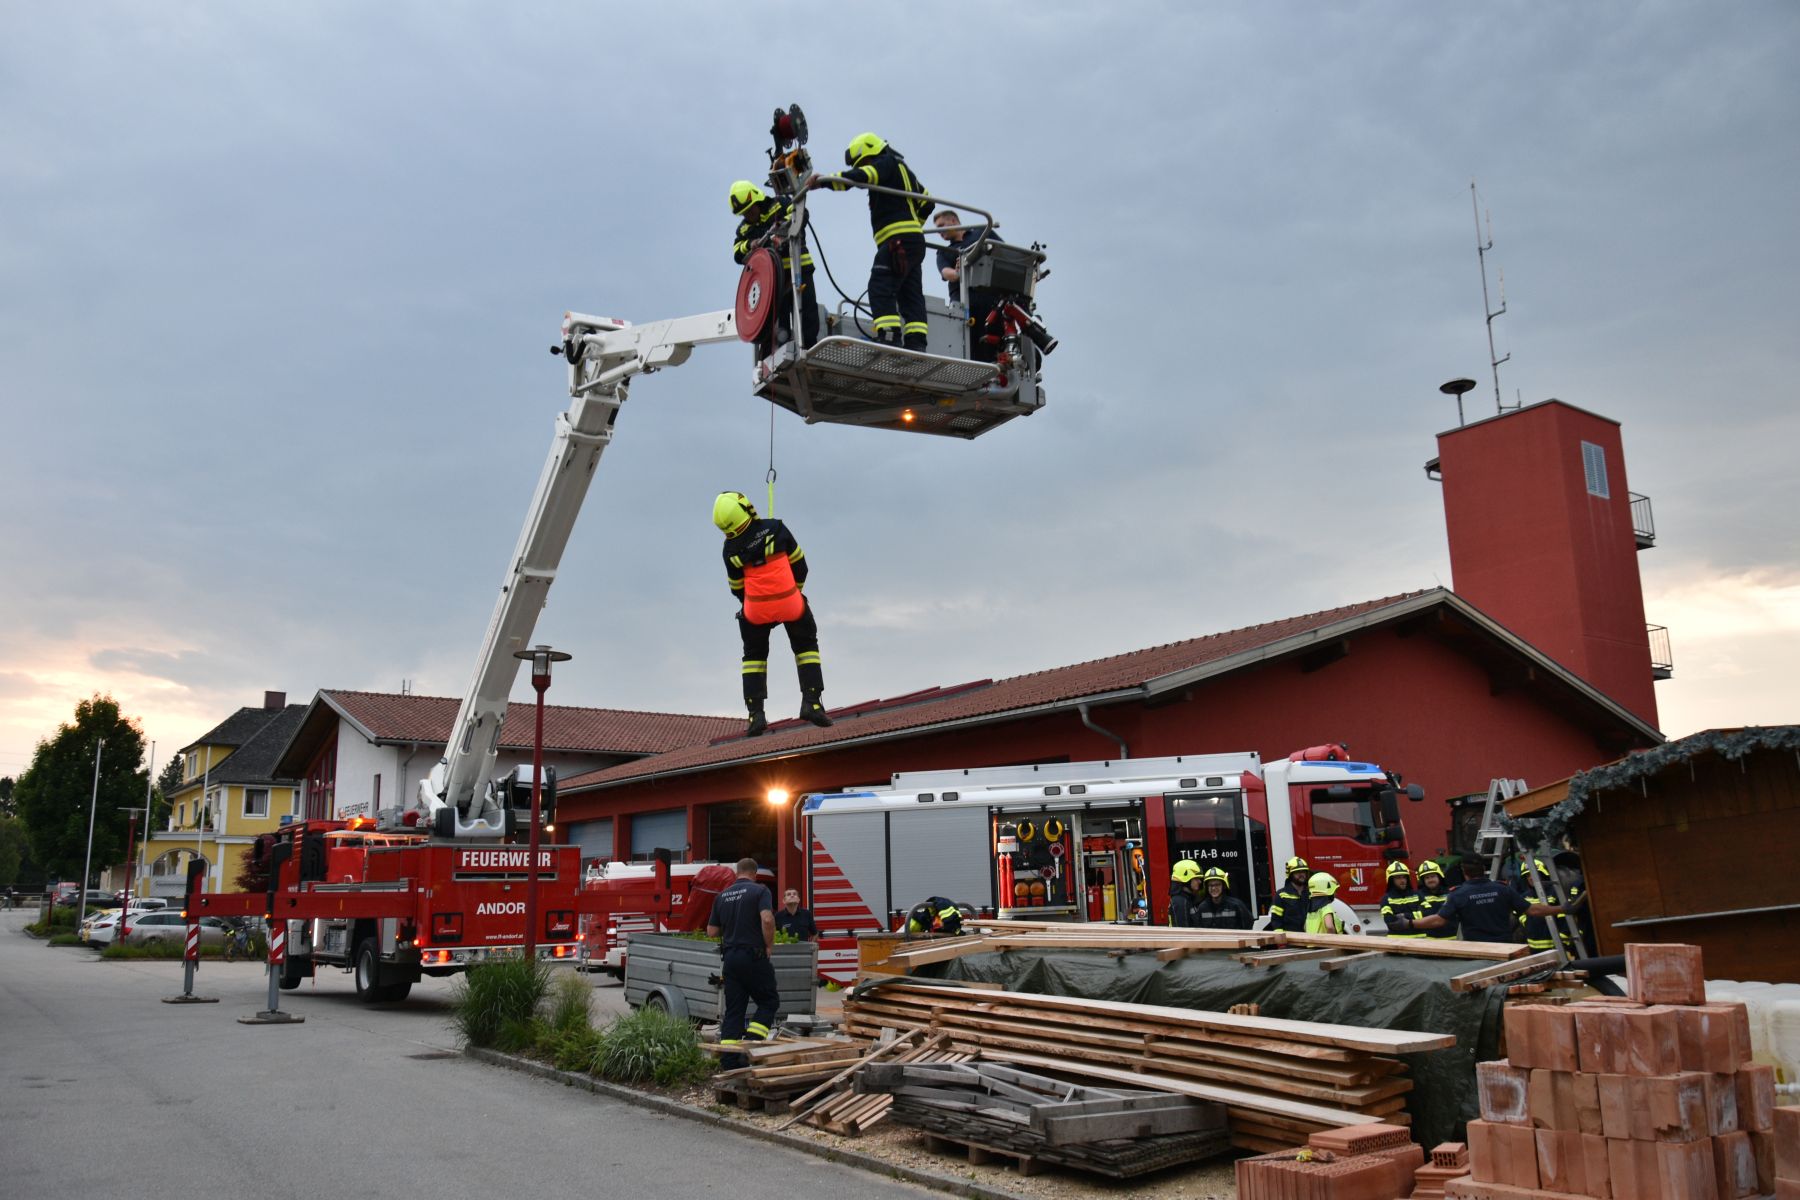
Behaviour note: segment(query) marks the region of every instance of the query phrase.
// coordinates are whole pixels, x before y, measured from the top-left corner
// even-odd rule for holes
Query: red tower
[[[1454,592],[1653,726],[1658,720],[1653,680],[1669,676],[1665,641],[1652,657],[1652,629],[1646,625],[1637,553],[1655,542],[1647,499],[1629,494],[1619,423],[1553,399],[1439,434],[1439,459],[1428,467],[1442,482]]]

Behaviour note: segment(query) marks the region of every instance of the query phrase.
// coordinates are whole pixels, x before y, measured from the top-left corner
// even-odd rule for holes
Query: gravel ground
[[[853,1149],[900,1165],[968,1178],[985,1186],[1038,1200],[1070,1200],[1077,1197],[1109,1197],[1154,1200],[1236,1200],[1235,1175],[1232,1158],[1224,1158],[1121,1182],[1049,1166],[1040,1175],[1022,1177],[1009,1165],[972,1166],[963,1158],[952,1158],[926,1150],[921,1136],[912,1130],[884,1122],[868,1134],[852,1138],[832,1134],[798,1123],[786,1132],[828,1145]],[[771,1129],[786,1118],[786,1113],[773,1116],[717,1104],[710,1088],[661,1093],[693,1107],[729,1117],[756,1128]],[[628,1011],[621,986],[595,975],[594,1016],[597,1025]],[[841,1012],[841,994],[822,990],[817,994],[819,1015],[832,1016]]]
[[[1043,1200],[1068,1200],[1075,1197],[1111,1197],[1156,1200],[1236,1200],[1233,1159],[1225,1158],[1124,1181],[1050,1167],[1037,1176],[1022,1177],[1009,1165],[972,1166],[965,1159],[948,1157],[927,1150],[918,1132],[884,1122],[868,1134],[852,1138],[831,1134],[800,1123],[786,1131],[828,1145],[852,1149],[901,1165],[964,1177],[992,1188]],[[711,1089],[700,1088],[670,1095],[686,1104],[743,1121],[747,1125],[770,1130],[786,1118],[786,1114],[770,1115],[716,1104]]]

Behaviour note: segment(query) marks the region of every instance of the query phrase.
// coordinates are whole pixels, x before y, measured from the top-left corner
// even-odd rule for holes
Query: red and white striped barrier
[[[199,958],[200,938],[200,927],[197,921],[190,921],[187,928],[184,956],[186,960],[197,962]]]
[[[269,964],[277,966],[284,964],[286,959],[285,942],[285,921],[272,923],[269,927]]]

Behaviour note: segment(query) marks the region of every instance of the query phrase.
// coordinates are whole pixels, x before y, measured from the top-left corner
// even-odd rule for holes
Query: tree
[[[14,795],[16,784],[14,778],[7,776],[0,776],[0,817],[11,817],[16,816]]]
[[[55,737],[39,742],[31,765],[16,781],[14,800],[28,837],[31,855],[46,873],[62,880],[80,877],[88,844],[88,822],[97,744],[102,740],[97,800],[94,804],[93,869],[123,860],[129,818],[120,808],[140,805],[149,778],[142,766],[145,739],[133,720],[122,715],[116,700],[99,694],[77,703],[73,722],[61,725]]]
[[[0,888],[14,886],[20,882],[21,867],[26,853],[26,838],[23,824],[18,818],[11,816],[0,816]]]

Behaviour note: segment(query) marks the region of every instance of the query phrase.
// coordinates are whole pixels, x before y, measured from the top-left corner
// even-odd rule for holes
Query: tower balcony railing
[[[1639,550],[1655,546],[1656,536],[1651,501],[1648,496],[1636,493],[1630,493],[1630,505],[1633,529],[1636,545]]]
[[[1665,680],[1672,677],[1673,666],[1671,644],[1667,627],[1647,623],[1647,631],[1651,662],[1652,675],[1654,679]]]

